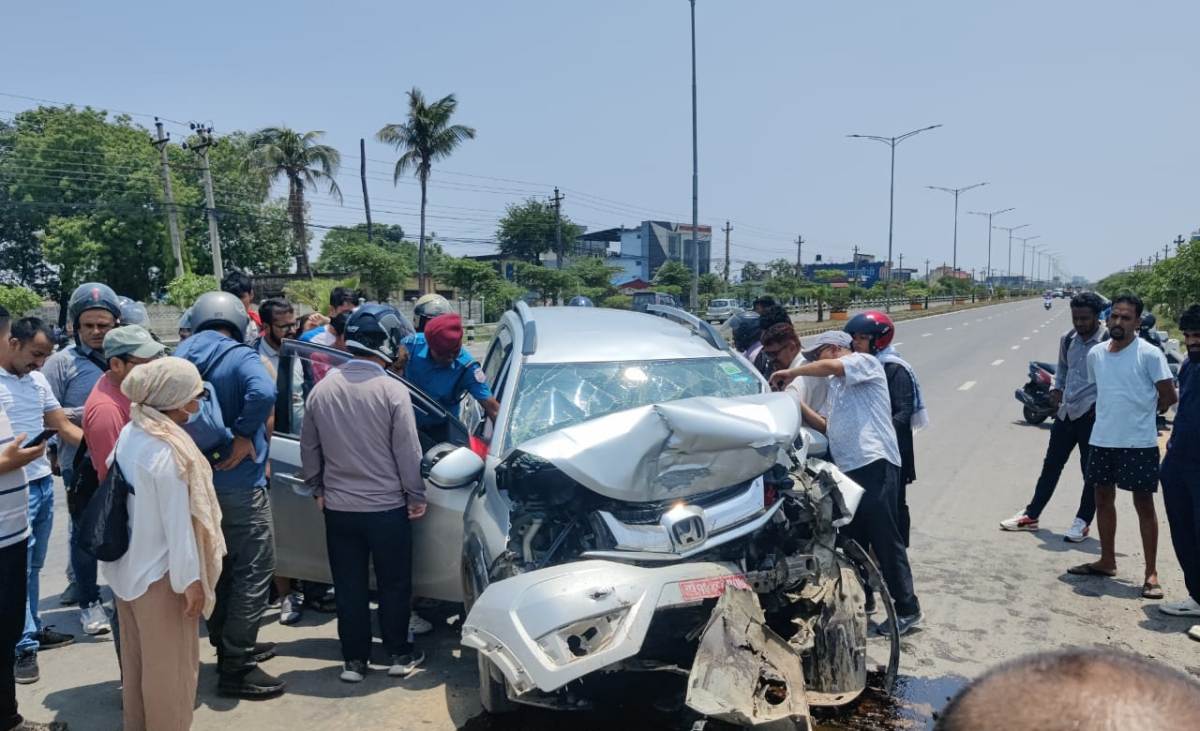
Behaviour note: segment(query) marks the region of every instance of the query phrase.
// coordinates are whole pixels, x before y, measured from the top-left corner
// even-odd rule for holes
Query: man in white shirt
[[[791,324],[778,323],[767,330],[761,337],[762,350],[770,360],[773,369],[794,368],[809,362],[801,351],[801,343]],[[807,404],[815,413],[824,414],[827,403],[829,390],[829,378],[820,376],[803,376],[793,379],[783,390],[795,398],[798,404]]]
[[[1096,486],[1097,521],[1101,547],[1101,560],[1068,568],[1069,574],[1114,576],[1116,572],[1115,549],[1116,512],[1115,487],[1131,491],[1139,521],[1145,559],[1145,570],[1142,597],[1150,599],[1163,599],[1163,592],[1158,580],[1156,565],[1158,526],[1153,497],[1158,485],[1159,457],[1156,416],[1178,401],[1169,367],[1161,350],[1137,335],[1144,307],[1141,299],[1133,295],[1123,295],[1114,299],[1108,321],[1110,340],[1096,345],[1088,352],[1087,366],[1089,381],[1097,386],[1096,418],[1089,442],[1092,448],[1088,458],[1087,481]]]
[[[37,436],[45,429],[57,429],[59,438],[77,446],[83,437],[81,429],[71,423],[39,369],[54,349],[49,326],[38,318],[26,317],[11,324],[7,346],[0,354],[0,405],[8,415],[15,432]],[[17,645],[16,680],[20,683],[33,683],[39,679],[36,655],[39,649],[50,649],[72,643],[74,637],[41,626],[38,614],[40,572],[45,562],[53,521],[54,495],[50,464],[43,456],[24,467],[28,484],[30,537],[28,549],[28,609],[23,637]]]
[[[905,634],[919,625],[923,617],[913,585],[912,575],[898,514],[898,493],[901,477],[901,458],[891,415],[891,403],[885,371],[881,363],[871,355],[852,352],[852,337],[843,331],[829,331],[816,336],[802,354],[811,362],[773,373],[770,378],[771,385],[778,390],[799,377],[829,377],[828,418],[823,416],[803,402],[800,407],[806,423],[827,435],[831,454],[837,466],[864,489],[865,493],[846,532],[867,550],[874,549],[882,573],[895,603],[898,634]],[[880,626],[880,634],[891,634],[890,622]]]

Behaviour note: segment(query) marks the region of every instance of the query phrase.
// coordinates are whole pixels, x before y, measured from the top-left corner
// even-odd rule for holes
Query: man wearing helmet
[[[451,306],[444,296],[436,294],[425,294],[414,303],[414,319],[417,333],[423,333],[428,322],[436,317],[451,313]]]
[[[56,398],[73,424],[81,426],[85,404],[96,383],[109,368],[102,349],[105,335],[119,324],[121,313],[120,299],[110,287],[101,283],[92,282],[80,285],[72,294],[68,306],[68,319],[74,331],[74,343],[54,354],[46,361],[43,372]],[[80,622],[86,634],[95,635],[110,632],[111,624],[101,602],[97,578],[97,561],[80,548],[75,539],[78,516],[72,516],[70,526],[70,541],[69,584],[61,600],[65,604],[79,604]],[[77,461],[86,457],[86,450],[67,443],[60,443],[58,457],[64,484],[69,491],[75,481]]]
[[[915,458],[913,440],[913,432],[927,426],[928,420],[919,384],[911,366],[899,356],[892,344],[896,327],[888,315],[880,311],[871,310],[858,314],[843,329],[853,337],[853,351],[875,356],[883,365],[889,389],[893,424],[896,431],[901,460],[901,480],[898,492],[898,519],[905,546],[909,546],[911,522],[906,494],[907,485],[915,481]]]
[[[241,300],[226,292],[208,292],[197,299],[191,309],[192,336],[181,344],[174,354],[193,363],[213,387],[224,424],[232,438],[212,451],[213,480],[222,514],[222,529],[228,551],[216,590],[216,607],[208,621],[209,639],[218,652],[219,695],[255,699],[279,695],[285,683],[261,670],[255,659],[259,623],[266,609],[275,563],[272,518],[266,475],[268,440],[266,425],[276,400],[276,388],[256,350],[244,344],[250,319]]]
[[[487,416],[494,420],[499,412],[499,403],[493,396],[478,362],[462,348],[463,330],[461,318],[454,314],[444,314],[429,320],[423,331],[405,338],[403,342],[409,356],[404,376],[423,392],[436,400],[454,417],[458,416],[460,403],[465,393],[470,393],[480,404]]]
[[[344,663],[340,678],[347,682],[362,682],[368,670],[371,642],[368,569],[373,562],[379,603],[378,615],[383,642],[390,657],[388,676],[408,677],[425,658],[409,641],[412,558],[411,522],[426,512],[425,487],[420,471],[421,451],[409,389],[386,372],[405,352],[404,339],[411,329],[397,310],[389,305],[369,304],[359,307],[346,322],[346,347],[355,357],[332,370],[313,387],[307,401],[300,442],[303,474],[325,516],[326,537],[329,561],[337,598],[338,632]]]

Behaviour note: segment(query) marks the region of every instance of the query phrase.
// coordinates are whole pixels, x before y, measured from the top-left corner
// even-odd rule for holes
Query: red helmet
[[[883,312],[874,310],[869,310],[854,316],[846,324],[844,331],[852,335],[863,334],[871,336],[873,353],[884,349],[891,344],[895,333],[895,325],[889,316]]]

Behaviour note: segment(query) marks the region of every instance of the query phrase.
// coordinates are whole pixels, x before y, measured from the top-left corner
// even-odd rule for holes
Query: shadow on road
[[[1033,533],[1041,543],[1037,546],[1042,550],[1057,553],[1065,553],[1075,551],[1097,556],[1101,553],[1099,540],[1090,537],[1079,543],[1068,542],[1060,534],[1056,534],[1046,530],[1040,530]]]
[[[83,685],[50,692],[44,697],[42,704],[54,712],[54,720],[66,722],[73,728],[103,731],[120,729],[122,725],[122,710],[120,684],[116,679],[87,685]],[[38,711],[31,711],[30,715],[33,719],[42,720]]]
[[[1163,602],[1146,603],[1140,608],[1146,617],[1139,622],[1139,627],[1154,632],[1162,634],[1176,634],[1182,642],[1186,639],[1192,641],[1186,635],[1187,630],[1192,626],[1200,624],[1200,618],[1194,617],[1178,617],[1167,615],[1159,611],[1156,607]]]
[[[1134,599],[1140,601],[1144,601],[1141,597],[1141,583],[1134,584],[1125,579],[1117,578],[1108,578],[1100,576],[1083,576],[1070,574],[1065,572],[1058,577],[1060,581],[1070,586],[1077,595],[1092,597],[1109,597],[1121,599]]]

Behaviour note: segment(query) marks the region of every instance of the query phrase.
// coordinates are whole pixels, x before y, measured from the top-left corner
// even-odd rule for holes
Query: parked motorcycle
[[[1050,393],[1056,366],[1047,362],[1030,361],[1028,369],[1029,375],[1029,380],[1022,388],[1015,391],[1015,398],[1023,404],[1023,415],[1026,422],[1032,425],[1037,425],[1042,423],[1056,412],[1057,408],[1051,400]]]

